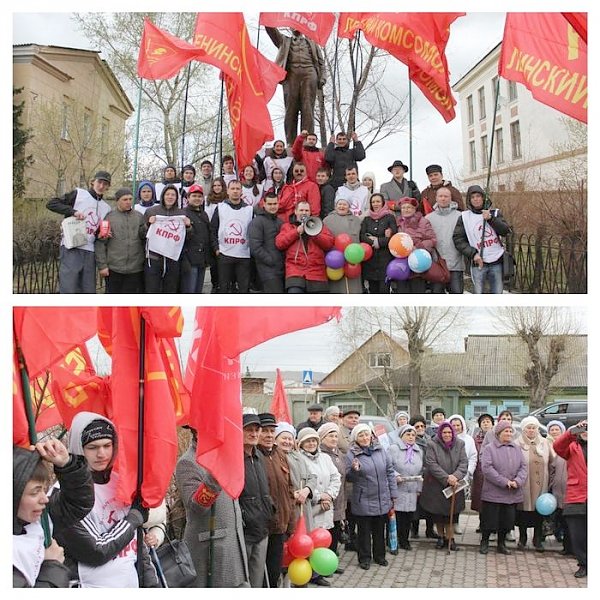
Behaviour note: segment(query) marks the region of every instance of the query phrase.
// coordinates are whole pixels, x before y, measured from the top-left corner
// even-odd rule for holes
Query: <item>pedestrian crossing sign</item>
[[[309,386],[313,384],[313,374],[312,370],[305,370],[303,371],[302,380],[302,384],[306,386]]]

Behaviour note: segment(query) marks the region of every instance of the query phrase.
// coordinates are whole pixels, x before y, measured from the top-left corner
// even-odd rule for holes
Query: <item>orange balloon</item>
[[[412,238],[407,234],[403,232],[400,232],[393,235],[390,239],[388,245],[388,249],[393,256],[397,258],[403,258],[408,256],[413,250],[414,246]]]

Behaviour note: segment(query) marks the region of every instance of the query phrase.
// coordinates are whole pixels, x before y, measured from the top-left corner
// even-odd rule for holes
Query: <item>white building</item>
[[[495,133],[490,184],[490,191],[516,191],[552,189],[574,186],[574,180],[587,179],[587,135],[585,125],[535,100],[529,90],[521,84],[500,79],[498,104],[495,123],[493,123],[495,90],[498,77],[498,66],[501,44],[498,44],[451,88],[459,94],[462,119],[462,141],[464,164],[462,179],[465,187],[475,184],[486,185],[492,129]]]

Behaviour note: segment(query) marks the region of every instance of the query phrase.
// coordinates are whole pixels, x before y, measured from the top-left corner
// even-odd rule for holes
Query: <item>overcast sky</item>
[[[434,109],[417,88],[413,85],[413,170],[410,175],[422,189],[426,185],[425,166],[436,162],[443,166],[447,177],[454,179],[461,173],[463,160],[462,155],[459,103],[456,107],[457,117],[447,125],[440,114]],[[502,40],[505,13],[480,13],[468,12],[466,16],[457,19],[451,27],[451,33],[446,52],[451,76],[450,80],[453,84],[496,45]],[[34,43],[93,49],[98,49],[93,40],[88,40],[79,33],[70,13],[13,13],[13,44]],[[409,164],[408,124],[406,131],[394,135],[370,149],[365,160],[360,163],[360,172],[373,171],[378,185],[390,179],[387,167],[397,158]],[[407,67],[390,56],[386,74],[387,85],[397,92],[399,97],[408,94]],[[260,39],[260,50],[271,59],[275,58],[276,50],[264,32]],[[272,111],[280,112],[283,105],[281,85],[271,104]],[[249,26],[256,23],[258,12],[251,13],[245,12]],[[284,138],[283,123],[275,129],[275,138]],[[188,10],[194,10],[191,4]]]

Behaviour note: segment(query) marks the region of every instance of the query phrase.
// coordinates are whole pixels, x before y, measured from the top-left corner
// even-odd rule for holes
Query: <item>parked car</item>
[[[566,401],[555,402],[530,412],[528,416],[535,416],[543,426],[553,420],[561,421],[567,428],[575,424],[588,417],[587,404],[587,400],[570,400]],[[519,419],[524,418],[524,415],[518,415]]]
[[[379,439],[380,437],[389,433],[395,429],[394,425],[388,418],[384,416],[366,415],[361,415],[359,418],[359,422],[368,424],[372,429]]]

